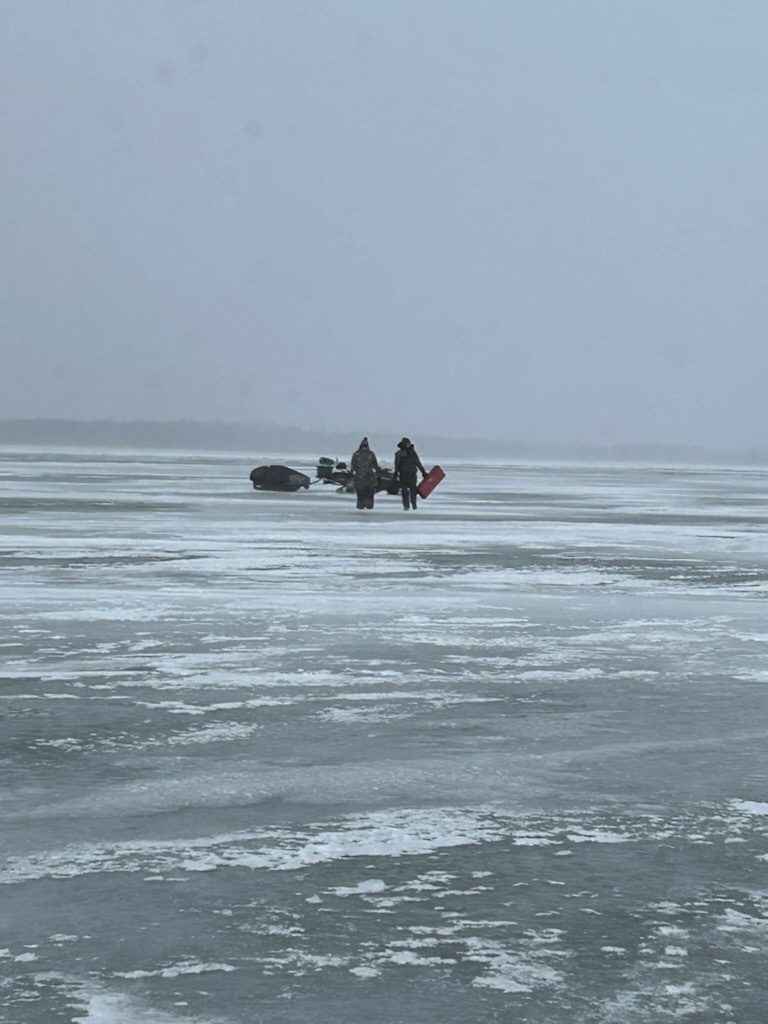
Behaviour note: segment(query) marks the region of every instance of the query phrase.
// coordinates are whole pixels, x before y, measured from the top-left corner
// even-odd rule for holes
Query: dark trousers
[[[407,510],[410,508],[416,509],[417,505],[417,481],[415,475],[411,478],[405,478],[401,477],[400,481],[401,487],[400,491],[404,509]]]
[[[375,483],[365,484],[361,482],[356,484],[357,505],[357,509],[373,509],[374,505]]]

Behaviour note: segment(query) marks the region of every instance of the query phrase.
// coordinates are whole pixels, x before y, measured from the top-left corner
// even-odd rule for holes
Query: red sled
[[[423,499],[430,495],[435,488],[445,477],[445,473],[440,466],[434,466],[421,481],[417,488],[418,495]]]

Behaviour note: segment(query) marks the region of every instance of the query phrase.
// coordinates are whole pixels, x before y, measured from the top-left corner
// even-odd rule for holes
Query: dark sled
[[[278,465],[255,467],[250,474],[250,479],[253,485],[254,489],[283,492],[295,492],[302,488],[308,489],[311,481],[308,476],[289,467]]]

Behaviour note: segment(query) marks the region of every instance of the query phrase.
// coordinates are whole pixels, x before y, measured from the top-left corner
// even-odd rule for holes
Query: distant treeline
[[[312,451],[316,446],[315,437],[298,428],[285,428],[218,422],[184,421],[133,421],[48,419],[30,419],[0,420],[0,443],[9,444],[51,445],[94,447],[164,448],[189,450],[216,449],[245,451],[258,450]]]
[[[189,421],[146,421],[80,420],[35,418],[0,420],[0,444],[181,449],[186,450],[234,450],[260,456],[266,453],[308,453],[348,459],[361,438],[358,434],[309,430],[274,425]],[[749,451],[708,450],[703,448],[666,445],[561,445],[520,441],[419,435],[416,439],[420,453],[426,458],[506,458],[526,460],[615,461],[690,464],[718,463],[768,465],[768,448],[755,448]],[[369,434],[372,446],[384,460],[391,457],[397,439],[391,430]]]

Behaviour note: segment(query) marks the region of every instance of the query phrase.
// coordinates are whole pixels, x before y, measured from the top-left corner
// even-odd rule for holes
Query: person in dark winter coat
[[[379,466],[375,453],[370,449],[367,437],[364,437],[352,457],[350,467],[357,497],[357,509],[374,509],[374,497],[378,482]]]
[[[403,437],[398,444],[398,448],[394,458],[394,476],[399,485],[404,509],[417,509],[417,471],[421,471],[422,477],[427,475],[413,444],[409,438]]]

